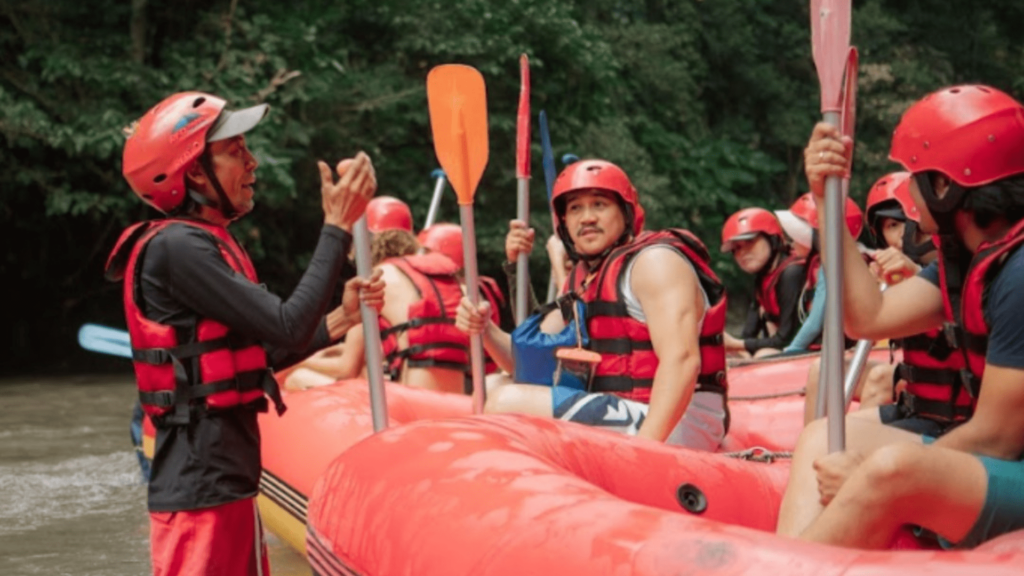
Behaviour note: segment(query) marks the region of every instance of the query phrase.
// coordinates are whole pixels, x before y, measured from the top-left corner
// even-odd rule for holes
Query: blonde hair
[[[398,229],[392,229],[379,232],[373,235],[371,246],[371,254],[373,265],[375,266],[390,258],[405,256],[416,254],[419,249],[419,244],[411,232]]]

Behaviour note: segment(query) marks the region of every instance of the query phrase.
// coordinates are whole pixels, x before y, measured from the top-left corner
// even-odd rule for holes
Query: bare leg
[[[811,362],[806,384],[805,395],[804,422],[805,426],[815,419],[820,369],[820,363],[821,361],[820,356]]]
[[[908,443],[899,443],[880,448],[861,464],[845,483],[831,503],[800,537],[807,540],[851,547],[881,549],[887,547],[896,531],[905,524],[921,525],[956,543],[971,529],[983,507],[987,490],[987,476],[981,461],[967,453],[941,448]]]
[[[305,368],[297,368],[291,372],[285,380],[285,388],[291,390],[299,390],[332,384],[336,381],[336,379],[311,369]]]
[[[484,413],[518,413],[549,417],[553,417],[552,402],[552,392],[550,387],[537,385],[521,384],[503,384],[489,391]]]
[[[885,364],[874,364],[868,373],[863,385],[863,389],[860,394],[861,402],[861,409],[871,408],[893,403],[893,374],[895,370],[895,365]]]
[[[813,468],[814,461],[827,453],[827,420],[821,419],[811,423],[802,431],[794,456],[789,480],[780,510],[777,533],[795,537],[805,530],[821,513],[824,507],[820,504],[816,473]],[[899,442],[920,442],[920,436],[882,424],[878,419],[876,410],[873,420],[869,411],[862,411],[846,417],[847,451],[869,454],[883,446]]]
[[[753,356],[753,358],[763,358],[769,356],[780,354],[782,350],[775,348],[763,348],[758,350]]]

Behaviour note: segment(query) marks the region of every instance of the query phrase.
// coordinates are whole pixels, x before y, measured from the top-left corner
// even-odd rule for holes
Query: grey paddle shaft
[[[856,387],[865,366],[869,354],[874,344],[873,340],[859,340],[845,378],[844,386],[845,402],[845,408],[848,410],[853,398]],[[887,289],[887,285],[883,283],[880,287],[883,292]]]
[[[840,177],[828,177],[825,186],[825,221],[827,225],[825,243],[826,306],[824,323],[825,347],[823,354],[823,368],[827,372],[826,381],[828,424],[828,452],[844,451],[845,447],[845,422],[843,380],[843,354],[844,342],[843,319],[843,236],[845,199],[842,193],[842,183]],[[836,112],[825,112],[824,122],[838,128],[840,124],[840,114]]]
[[[383,379],[383,367],[381,355],[382,350],[377,311],[360,301],[360,310],[364,336],[364,344],[366,367],[370,392],[370,398],[374,431],[378,432],[388,427],[387,409]],[[355,223],[354,234],[357,274],[366,280],[372,276],[372,266],[369,235],[365,215]]]
[[[546,302],[550,302],[554,301],[558,294],[558,288],[556,284],[556,280],[554,274],[552,273],[549,278],[548,289],[547,295]]]
[[[819,372],[816,401],[815,406],[815,419],[824,418],[827,414],[827,407],[826,402],[827,396],[826,392],[827,386],[827,377],[828,373],[826,369],[827,359],[824,353],[827,348],[827,339],[823,333],[822,338],[822,351],[819,355]]]
[[[479,286],[473,205],[460,205],[460,215],[464,241],[464,267],[467,296],[471,304],[475,307],[479,304]],[[486,400],[486,392],[484,380],[484,353],[481,335],[472,335],[470,339],[470,348],[473,390],[472,394],[474,413],[482,414]]]
[[[437,213],[442,195],[445,188],[446,181],[446,177],[443,171],[435,170],[436,182],[425,223],[422,229],[426,229],[433,225],[436,220]]]
[[[517,325],[525,321],[527,316],[529,276],[528,262],[529,254],[521,251],[517,257],[516,276],[516,288],[515,317]],[[517,178],[517,218],[529,228],[529,178]]]

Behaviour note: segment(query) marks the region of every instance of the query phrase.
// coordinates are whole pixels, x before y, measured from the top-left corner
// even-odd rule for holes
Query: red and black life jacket
[[[906,380],[906,389],[899,397],[899,404],[909,415],[922,417],[946,423],[964,422],[973,412],[973,402],[963,382],[964,356],[960,351],[950,345],[942,329],[936,329],[902,339],[899,343],[903,351],[903,361],[896,367],[895,380]]]
[[[409,278],[421,298],[409,306],[407,322],[393,326],[384,318],[380,317],[381,335],[385,358],[386,369],[392,380],[399,380],[403,364],[411,368],[446,368],[470,374],[469,336],[455,328],[455,316],[463,294],[460,281],[457,275],[458,267],[447,257],[434,253],[387,259],[385,263],[393,265]],[[493,321],[499,322],[499,304],[489,290],[497,288],[494,280],[486,279],[495,285],[489,286],[487,281],[481,281],[481,292],[491,303]],[[407,332],[408,348],[399,349],[398,336],[401,332]],[[498,368],[490,361],[486,369],[493,371]]]
[[[777,291],[778,283],[784,271],[791,266],[806,266],[805,258],[790,254],[779,263],[775,268],[764,275],[758,287],[756,294],[756,300],[763,311],[762,318],[763,322],[770,322],[778,325],[781,320],[781,311]]]
[[[647,325],[632,318],[628,312],[619,286],[631,260],[644,248],[657,245],[669,246],[681,252],[693,266],[710,303],[705,313],[699,340],[701,366],[695,391],[709,391],[726,395],[727,389],[723,337],[726,315],[726,297],[724,288],[710,266],[710,256],[702,243],[687,230],[669,229],[658,232],[645,232],[628,244],[614,249],[604,260],[591,282],[584,283],[585,269],[574,269],[570,276],[570,284],[586,304],[586,317],[590,340],[590,349],[601,354],[601,360],[596,366],[590,389],[594,392],[609,392],[628,399],[649,403],[654,378],[659,362],[651,341]]]
[[[966,358],[966,367],[964,385],[973,402],[977,400],[985,368],[990,325],[986,318],[985,309],[989,288],[998,276],[1007,261],[1024,243],[1024,221],[1020,221],[1012,227],[1008,233],[995,242],[983,243],[975,254],[967,271],[963,285],[959,323],[963,351]],[[956,302],[947,298],[947,305],[955,309]]]
[[[818,279],[818,273],[821,267],[821,260],[820,253],[815,252],[810,258],[806,260],[806,276],[803,293],[802,293],[800,305],[805,315],[809,313],[811,309]]]
[[[150,320],[141,311],[138,290],[141,277],[142,256],[150,240],[171,225],[186,225],[202,229],[215,241],[224,259],[233,270],[254,283],[258,282],[255,270],[247,254],[224,227],[195,220],[170,218],[136,224],[124,231],[106,263],[107,279],[124,281],[123,297],[140,401],[145,412],[158,422],[175,425],[188,423],[192,415],[230,408],[245,404],[254,404],[260,410],[266,410],[265,394],[273,400],[279,414],[284,411],[277,383],[268,365],[265,349],[259,343],[212,319],[198,318],[194,326],[186,331]]]

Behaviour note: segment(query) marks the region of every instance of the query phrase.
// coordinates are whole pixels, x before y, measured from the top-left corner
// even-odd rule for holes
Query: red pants
[[[151,557],[154,576],[270,576],[269,561],[255,499],[252,498],[210,508],[172,512],[151,512]]]

